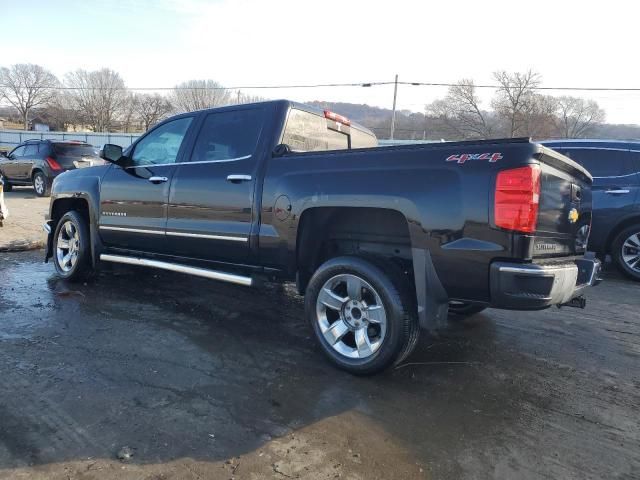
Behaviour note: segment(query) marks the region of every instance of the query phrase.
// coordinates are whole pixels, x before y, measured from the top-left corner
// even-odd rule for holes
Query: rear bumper
[[[582,295],[587,287],[593,286],[600,282],[599,276],[601,268],[600,260],[585,257],[564,263],[521,264],[506,262],[494,262],[491,266],[490,274],[491,306],[497,308],[520,310],[534,310],[543,309],[553,305],[560,305],[565,304]]]

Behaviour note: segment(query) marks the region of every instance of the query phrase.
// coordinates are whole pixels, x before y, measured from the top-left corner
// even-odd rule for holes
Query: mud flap
[[[419,322],[422,328],[433,332],[439,328],[445,327],[447,323],[448,311],[448,296],[437,275],[429,251],[417,248],[412,248],[412,254]]]

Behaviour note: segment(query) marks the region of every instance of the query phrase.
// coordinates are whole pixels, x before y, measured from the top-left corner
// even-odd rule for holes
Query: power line
[[[247,85],[226,87],[222,86],[214,87],[200,86],[148,87],[135,87],[113,88],[61,86],[50,87],[50,89],[57,90],[121,90],[144,91],[202,90],[218,90],[261,89],[265,90],[272,89],[324,88],[343,87],[367,87],[393,85],[395,81],[384,81],[380,82],[363,82],[304,84],[262,85]],[[569,91],[640,92],[640,87],[589,87],[567,86],[537,86],[528,88],[532,90],[547,91]],[[514,87],[490,84],[474,84],[431,82],[419,82],[399,81],[397,85],[433,87],[472,87],[486,89],[516,89],[520,87]],[[10,87],[10,85],[0,84],[0,87]],[[25,86],[22,88],[34,88],[34,86]]]

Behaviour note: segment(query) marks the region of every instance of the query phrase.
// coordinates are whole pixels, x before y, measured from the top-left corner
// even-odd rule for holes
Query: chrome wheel
[[[628,268],[635,272],[640,273],[640,233],[636,233],[629,236],[624,242],[622,246],[621,256]]]
[[[378,351],[385,338],[387,327],[387,319],[385,309],[380,296],[370,284],[358,276],[351,274],[340,274],[329,279],[321,289],[316,302],[316,319],[321,332],[327,343],[337,352],[346,357],[356,359],[362,359],[370,357]]]
[[[42,175],[36,175],[34,178],[34,188],[37,194],[41,195],[44,193],[45,189],[45,181]]]
[[[61,270],[65,272],[71,271],[75,265],[77,261],[80,248],[80,236],[77,228],[72,221],[68,220],[60,227],[56,244],[56,260]]]

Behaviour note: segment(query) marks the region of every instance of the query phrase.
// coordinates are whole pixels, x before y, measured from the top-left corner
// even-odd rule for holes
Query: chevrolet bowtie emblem
[[[574,208],[573,208],[569,211],[568,218],[569,222],[573,224],[574,223],[576,223],[579,217],[579,215],[578,211]]]

